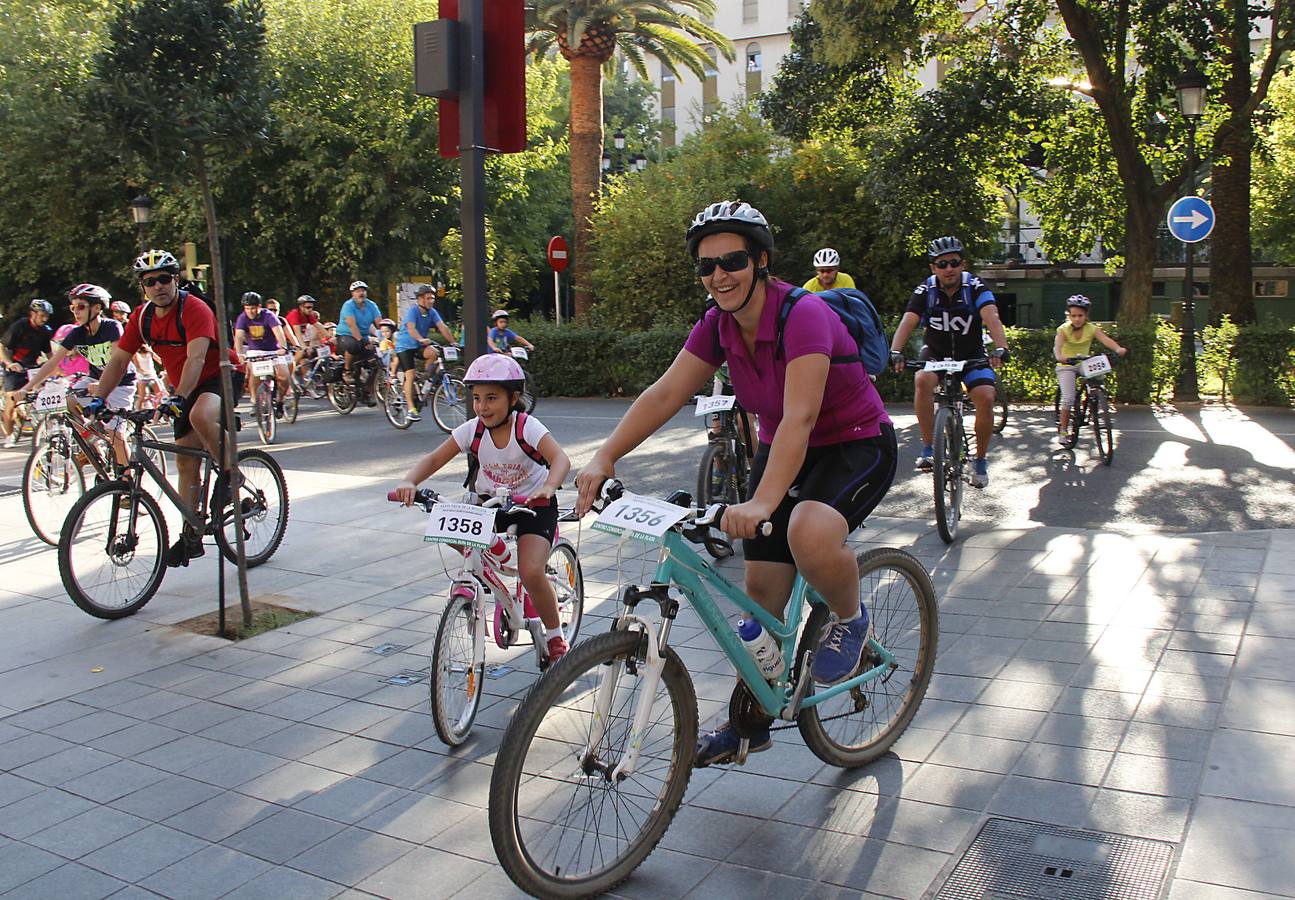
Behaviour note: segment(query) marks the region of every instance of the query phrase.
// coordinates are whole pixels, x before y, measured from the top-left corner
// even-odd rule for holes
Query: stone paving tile
[[[290,760],[298,759],[347,737],[345,733],[301,722],[292,722],[286,727],[250,744],[252,749]]]
[[[223,841],[223,845],[278,864],[287,863],[305,851],[342,830],[344,826],[335,822],[292,809],[285,809],[257,822]]]
[[[43,790],[44,786],[5,772],[0,772],[0,808]]]
[[[360,828],[348,828],[291,860],[291,867],[340,883],[353,886],[379,870],[385,868],[416,848],[414,844]]]
[[[198,732],[200,736],[238,746],[245,747],[288,727],[291,723],[284,719],[249,711],[224,721]]]
[[[0,809],[0,835],[23,840],[30,835],[80,814],[95,807],[93,802],[56,788],[47,788],[24,797]]]
[[[228,790],[165,819],[164,825],[211,842],[219,842],[279,811],[282,807]]]
[[[357,885],[359,889],[385,897],[418,897],[431,899],[451,896],[478,879],[493,867],[485,863],[429,847],[416,847],[410,852],[366,878]]]
[[[75,746],[32,762],[13,770],[14,774],[32,781],[52,786],[56,786],[107,766],[114,762],[115,758],[108,754],[86,747]]]
[[[67,741],[37,733],[32,733],[12,739],[0,745],[0,771],[12,771],[22,766],[48,757],[76,746]]]
[[[0,894],[19,887],[42,875],[63,865],[66,860],[56,855],[24,843],[0,838]]]
[[[1063,782],[1010,775],[1004,781],[989,807],[990,813],[1033,821],[1065,825],[1082,820],[1097,793],[1095,788]]]
[[[221,744],[222,749],[220,753],[180,773],[188,777],[224,788],[235,788],[266,775],[286,764],[282,758],[241,747]]]
[[[166,772],[139,764],[129,760],[120,760],[61,784],[63,789],[99,803],[107,803],[162,780],[168,776]]]
[[[112,801],[112,806],[153,821],[161,821],[175,814],[199,804],[221,793],[221,788],[179,775],[171,775],[153,785]]]
[[[239,792],[285,806],[291,806],[308,796],[321,791],[344,778],[343,774],[298,762],[284,762],[274,757],[268,757],[275,760],[277,767],[238,786]]]
[[[412,796],[410,792],[353,776],[341,781],[298,802],[294,808],[348,824],[354,824],[400,800]]]
[[[340,895],[345,889],[340,885],[285,867],[276,867],[245,883],[225,896],[229,900],[322,900]]]
[[[1096,786],[1101,784],[1115,754],[1111,752],[1077,747],[1042,744],[1032,744],[1020,757],[1011,774],[1050,780]]]
[[[1290,736],[1221,730],[1214,735],[1201,793],[1212,796],[1295,807],[1295,737]]]
[[[87,715],[96,711],[96,707],[70,700],[58,700],[3,718],[5,723],[34,731],[42,731]]]
[[[205,842],[165,826],[154,824],[104,847],[82,858],[83,863],[98,870],[133,883],[191,855],[206,846]]]
[[[174,692],[149,688],[151,693],[116,705],[112,711],[135,719],[151,721],[197,703],[196,698]]]
[[[454,828],[465,819],[479,812],[480,808],[417,793],[403,792],[403,796],[360,819],[357,824],[361,827],[417,844],[423,844],[449,829]]]
[[[727,771],[717,780],[689,800],[691,804],[721,811],[767,818],[775,813],[797,792],[798,786],[794,783],[765,778],[738,771]]]
[[[23,885],[6,896],[32,898],[57,898],[61,900],[94,900],[111,896],[127,886],[124,882],[77,863],[68,863]]]
[[[1191,808],[1189,799],[1103,789],[1098,791],[1086,819],[1088,827],[1097,830],[1174,842],[1181,841]]]
[[[104,806],[98,806],[27,837],[27,842],[69,859],[76,859],[143,828],[150,824],[147,820]]]
[[[154,691],[148,686],[131,680],[126,680],[107,684],[101,687],[80,693],[76,697],[76,702],[104,709],[116,708],[121,704],[143,697],[152,695]]]
[[[184,737],[183,733],[149,722],[139,722],[122,730],[89,742],[93,748],[123,758],[132,757]]]
[[[1198,801],[1181,853],[1176,876],[1236,888],[1287,896],[1295,877],[1295,820],[1290,807],[1205,796]]]
[[[732,863],[721,863],[690,893],[691,897],[725,900],[732,898],[767,897],[794,898],[821,898],[830,887],[814,880],[792,877]]]
[[[1104,787],[1165,797],[1192,798],[1197,794],[1202,774],[1202,766],[1200,762],[1161,758],[1127,753],[1116,753],[1103,783]]]
[[[864,833],[885,799],[876,794],[844,790],[809,783],[797,790],[778,808],[767,816],[739,810],[732,813],[745,815],[757,821],[769,819],[822,830],[856,834]],[[691,804],[700,805],[699,800],[693,799]]]
[[[176,900],[213,900],[226,894],[271,869],[269,863],[224,847],[208,846],[183,860],[157,872],[141,882],[140,886],[164,897]]]
[[[60,738],[80,744],[86,744],[135,724],[137,720],[111,711],[100,710],[43,730],[45,734]]]
[[[355,775],[367,768],[401,752],[402,747],[355,736],[349,736],[301,758],[302,762],[350,775]]]
[[[1059,713],[1050,713],[1034,737],[1035,742],[1068,746],[1084,747],[1100,750],[1114,750],[1118,747],[1128,723],[1114,719],[1086,718],[1081,716]]]

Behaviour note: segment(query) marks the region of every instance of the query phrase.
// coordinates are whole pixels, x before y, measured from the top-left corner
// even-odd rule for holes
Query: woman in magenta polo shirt
[[[832,358],[857,355],[857,346],[838,316],[815,294],[798,298],[785,324],[781,351],[777,347],[777,313],[791,285],[768,275],[774,244],[767,221],[754,207],[736,200],[710,205],[695,217],[687,233],[687,249],[714,304],[697,324],[669,369],[635,401],[611,436],[577,478],[579,513],[587,512],[604,480],[614,475],[614,464],[669,420],[727,362],[738,403],[759,416],[759,445],[753,465],[749,499],[726,510],[722,530],[743,539],[746,593],[775,615],[782,616],[797,569],[825,599],[834,615],[814,657],[813,674],[819,684],[844,682],[857,668],[869,631],[867,610],[860,607],[855,556],[845,542],[887,492],[894,477],[897,453],[895,434],[878,393],[860,362],[832,364]],[[740,740],[727,723],[699,740],[696,765],[729,762],[736,754]],[[775,525],[771,537],[757,537],[756,526],[766,519]],[[771,746],[767,733],[751,740],[751,752]]]

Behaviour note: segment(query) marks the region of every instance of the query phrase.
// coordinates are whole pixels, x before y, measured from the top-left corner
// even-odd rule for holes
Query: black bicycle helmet
[[[963,245],[958,238],[951,236],[942,236],[931,241],[928,247],[928,256],[932,260],[944,255],[952,253],[963,253],[964,249]]]
[[[259,293],[252,291],[247,291],[242,296],[242,305],[263,306],[262,297]]]

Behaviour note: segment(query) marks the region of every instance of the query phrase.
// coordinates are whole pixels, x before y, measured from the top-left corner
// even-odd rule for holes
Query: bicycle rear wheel
[[[528,370],[525,374],[525,382],[523,390],[522,402],[527,413],[532,413],[538,404],[538,397],[533,379]]]
[[[467,739],[480,705],[484,674],[484,653],[480,663],[476,662],[476,640],[479,614],[475,596],[456,586],[452,591],[439,623],[431,660],[430,695],[433,723],[438,736],[447,746],[458,746]]]
[[[294,379],[291,384],[289,392],[287,396],[284,400],[284,419],[287,423],[292,424],[296,422],[299,412],[299,406],[301,394],[301,389]]]
[[[253,403],[258,433],[262,443],[268,445],[273,444],[277,431],[272,392],[267,378],[262,378],[256,389]]]
[[[965,463],[960,423],[954,411],[947,407],[941,407],[937,412],[935,423],[935,442],[933,460],[934,497],[937,527],[941,538],[947,543],[952,543],[956,536],[960,519]]]
[[[160,507],[151,495],[124,482],[109,482],[91,489],[71,508],[58,543],[58,567],[63,584],[75,604],[90,615],[105,619],[117,619],[134,614],[148,602],[160,586],[166,568],[165,557],[168,545],[166,523]]]
[[[64,433],[54,432],[29,456],[24,468],[22,490],[24,510],[35,535],[46,544],[57,547],[60,534],[68,513],[85,492],[84,475],[71,456],[67,437]]]
[[[442,380],[437,386],[433,396],[432,409],[433,417],[438,426],[447,433],[467,421],[465,402],[468,390],[460,378],[451,376]]]
[[[247,565],[250,569],[266,562],[276,551],[285,534],[289,515],[289,498],[285,478],[277,462],[266,451],[253,448],[239,451],[239,466],[242,482],[236,493],[243,513],[244,545]],[[232,501],[227,499],[219,510],[212,510],[215,539],[225,557],[234,563],[237,559],[237,539]]]
[[[385,381],[385,389],[381,398],[382,406],[387,419],[393,427],[402,430],[408,429],[412,425],[412,421],[409,417],[410,410],[406,401],[403,389],[403,382],[394,382],[389,379]]]
[[[740,503],[729,496],[734,492],[736,480],[736,461],[732,459],[727,442],[716,442],[709,445],[703,455],[698,474],[697,503],[703,507],[715,503]],[[714,559],[723,559],[733,555],[733,546],[718,529],[711,528],[703,541],[706,550]]]
[[[679,807],[691,773],[697,722],[696,698],[686,670],[673,648],[663,650],[664,662],[634,773],[616,780],[610,775],[630,751],[634,712],[646,679],[645,636],[632,630],[599,634],[576,646],[531,687],[506,729],[492,774],[489,799],[489,827],[494,848],[504,870],[521,890],[540,897],[585,897],[605,892],[628,877],[656,846]]]
[[[869,613],[876,643],[896,657],[890,671],[823,702],[800,710],[797,723],[807,746],[827,764],[848,768],[865,765],[883,755],[910,723],[923,699],[934,667],[938,640],[938,607],[931,579],[919,561],[903,550],[876,548],[857,555],[861,601]],[[806,662],[806,654],[816,648],[830,613],[825,605],[814,605],[802,634],[796,656],[796,674]],[[871,642],[864,652],[861,668],[868,669],[882,662]],[[807,696],[814,693],[812,681]]]
[[[1007,425],[1009,414],[1009,408],[1007,399],[1005,393],[1002,389],[1000,384],[996,393],[995,410],[993,429],[993,434],[1001,434]]]
[[[583,617],[584,592],[583,575],[579,559],[574,547],[567,540],[559,538],[554,544],[545,566],[546,574],[557,595],[559,617],[564,635],[570,644],[575,644]]]
[[[1113,459],[1114,450],[1111,417],[1108,398],[1104,390],[1098,390],[1090,397],[1090,411],[1097,451],[1104,465],[1109,466]]]
[[[329,402],[339,414],[345,415],[354,410],[357,402],[357,389],[352,385],[339,381],[327,385],[326,392]]]

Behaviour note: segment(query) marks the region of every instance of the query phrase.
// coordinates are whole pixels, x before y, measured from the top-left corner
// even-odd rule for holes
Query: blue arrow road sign
[[[1167,224],[1172,236],[1185,243],[1195,243],[1203,240],[1211,234],[1215,224],[1215,212],[1209,202],[1196,196],[1184,196],[1175,201],[1171,206],[1167,215]]]

